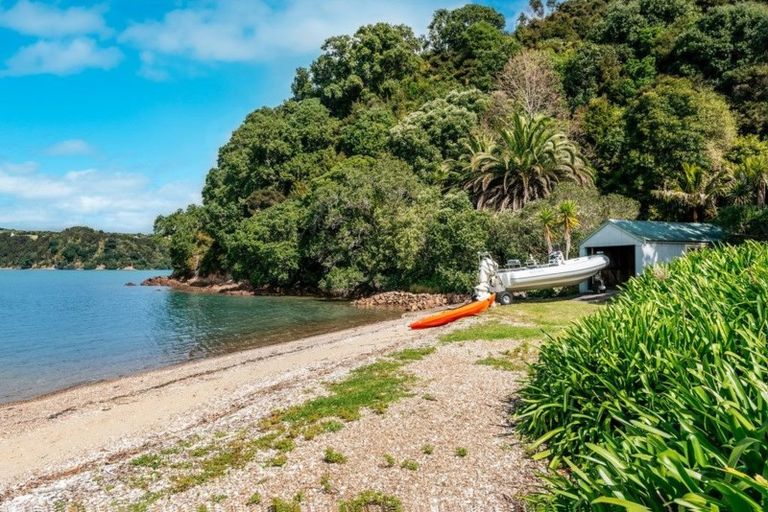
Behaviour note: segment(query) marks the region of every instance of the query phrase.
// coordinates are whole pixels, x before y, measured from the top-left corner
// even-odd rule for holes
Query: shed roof
[[[697,242],[706,242],[711,243],[723,240],[726,234],[720,227],[705,223],[695,223],[625,220],[609,219],[587,238],[582,244],[608,224],[612,225],[632,236],[643,241],[670,242],[674,243]]]

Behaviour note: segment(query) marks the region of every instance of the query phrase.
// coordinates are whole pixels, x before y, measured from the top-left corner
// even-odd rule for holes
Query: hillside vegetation
[[[765,478],[768,458],[768,374],[766,301],[768,294],[768,245],[750,242],[740,246],[693,252],[667,266],[654,267],[631,281],[614,303],[541,346],[538,362],[533,364],[530,381],[522,391],[522,406],[518,414],[519,429],[536,440],[534,446],[546,447],[537,457],[550,457],[553,470],[549,476],[551,493],[541,497],[541,510],[718,511],[763,511],[768,507],[768,482]]]
[[[417,37],[408,26],[377,23],[326,41],[314,63],[296,71],[292,97],[275,108],[262,107],[250,113],[219,152],[217,165],[207,174],[202,203],[156,219],[156,233],[169,239],[175,275],[222,273],[278,290],[301,288],[342,296],[393,288],[466,291],[473,283],[477,251],[490,249],[498,259],[544,257],[550,245],[562,241],[568,250],[607,217],[673,220],[716,220],[741,237],[766,236],[766,186],[768,179],[768,8],[766,3],[700,0],[569,0],[562,3],[534,1],[511,33],[503,16],[491,8],[475,5],[436,11],[425,37]]]
[[[117,269],[128,267],[139,269],[162,269],[171,267],[167,242],[157,236],[107,233],[84,227],[73,227],[60,232],[26,231],[0,229],[0,267],[29,268],[92,269],[96,268]]]

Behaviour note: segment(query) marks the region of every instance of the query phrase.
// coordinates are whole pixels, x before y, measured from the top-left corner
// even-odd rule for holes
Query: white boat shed
[[[580,256],[604,253],[610,260],[610,265],[600,273],[606,286],[614,287],[641,273],[648,266],[673,260],[688,251],[716,243],[724,239],[725,234],[722,229],[712,224],[622,220],[609,219],[581,242],[579,252]],[[580,284],[581,293],[594,289],[591,279]]]

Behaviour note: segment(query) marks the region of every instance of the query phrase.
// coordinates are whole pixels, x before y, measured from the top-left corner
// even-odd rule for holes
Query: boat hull
[[[495,295],[491,294],[489,298],[472,302],[461,307],[439,312],[421,319],[415,321],[408,326],[412,329],[422,329],[444,325],[464,317],[477,315],[487,310],[493,303],[495,299]]]
[[[508,291],[524,291],[549,288],[573,286],[593,276],[609,264],[609,259],[601,254],[567,260],[559,265],[550,265],[531,268],[515,269],[499,269],[497,274],[503,288]]]

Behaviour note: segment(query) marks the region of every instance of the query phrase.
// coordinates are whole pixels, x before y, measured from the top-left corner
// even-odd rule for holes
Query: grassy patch
[[[437,401],[437,399],[434,395],[430,394],[426,393],[428,394],[423,394],[422,397],[424,400],[431,401]]]
[[[462,447],[457,447],[455,450],[455,455],[460,458],[464,458],[468,455],[468,451],[466,448]]]
[[[153,469],[157,469],[163,464],[163,460],[161,456],[157,454],[144,454],[131,460],[130,463],[132,466],[141,467],[148,467]]]
[[[389,357],[402,361],[415,361],[423,359],[427,355],[434,353],[436,349],[434,346],[426,346],[428,347],[409,348],[393,354]]]
[[[507,307],[493,308],[486,316],[489,320],[484,323],[451,332],[441,337],[442,342],[457,342],[479,340],[488,340],[513,339],[530,341],[542,339],[548,336],[556,336],[575,321],[598,310],[600,306],[579,301],[567,300],[520,303]]]
[[[376,491],[368,490],[363,492],[351,500],[341,502],[339,508],[339,512],[365,512],[375,510],[381,512],[403,512],[403,507],[401,501],[396,497]]]
[[[330,464],[342,464],[347,462],[347,457],[340,452],[336,451],[332,448],[329,447],[325,449],[323,461]]]
[[[246,502],[246,505],[251,506],[261,504],[262,500],[262,497],[260,493],[256,492],[250,496]]]
[[[406,469],[412,471],[417,471],[420,467],[418,463],[414,460],[410,459],[406,459],[401,462],[400,466],[402,469]]]
[[[279,454],[271,458],[267,461],[266,465],[270,467],[280,467],[284,466],[287,462],[287,456],[283,454]]]
[[[394,457],[390,454],[385,454],[383,455],[384,461],[384,467],[390,468],[395,466],[396,461]]]
[[[331,494],[333,491],[333,486],[329,474],[325,472],[322,476],[320,480],[320,484],[322,491],[326,494]]]
[[[380,361],[355,370],[345,379],[329,386],[331,393],[308,401],[300,405],[276,413],[274,420],[281,421],[290,424],[308,425],[324,419],[341,419],[349,421],[359,419],[361,410],[367,408],[375,411],[384,409],[391,403],[406,396],[409,385],[416,379],[402,371],[403,361]]]
[[[426,444],[422,446],[421,450],[423,454],[429,455],[433,454],[434,450],[434,446],[430,444]]]
[[[295,500],[288,501],[280,498],[273,498],[271,504],[270,508],[270,512],[301,512],[301,508],[299,502]]]

